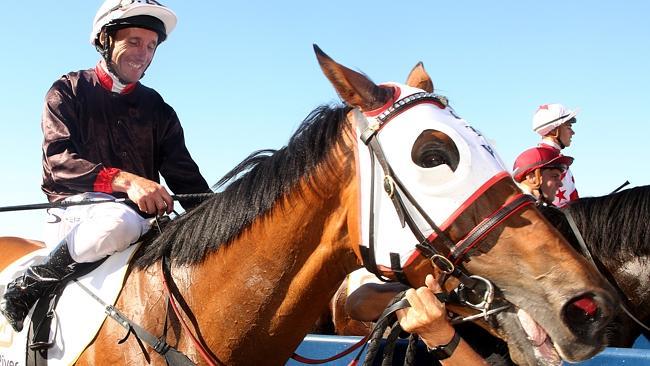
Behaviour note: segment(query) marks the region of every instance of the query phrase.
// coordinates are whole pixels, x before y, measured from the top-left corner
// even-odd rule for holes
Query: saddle
[[[49,366],[60,366],[73,364],[86,347],[92,342],[107,316],[105,306],[99,302],[114,305],[118,297],[125,278],[130,260],[141,244],[137,243],[123,251],[113,254],[102,261],[84,268],[84,274],[55,289],[39,300],[26,320],[26,325],[20,333],[15,333],[4,317],[0,317],[0,359],[17,364],[38,366],[47,364]],[[43,256],[48,254],[48,249],[42,249],[22,258],[0,273],[0,283],[7,283],[21,271]],[[0,292],[4,292],[4,288],[0,286]]]

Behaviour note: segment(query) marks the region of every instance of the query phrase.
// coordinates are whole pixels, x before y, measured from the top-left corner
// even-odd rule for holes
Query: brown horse
[[[315,47],[321,68],[347,105],[319,107],[306,119],[283,149],[256,152],[236,167],[219,183],[226,183],[221,193],[169,224],[155,240],[144,244],[136,256],[116,305],[121,312],[153,334],[161,335],[168,324],[167,342],[199,363],[207,363],[173,314],[166,323],[166,297],[161,278],[161,258],[170,257],[175,286],[182,297],[183,316],[209,356],[210,363],[229,365],[280,365],[286,362],[328,303],[346,274],[361,266],[364,209],[359,159],[365,148],[358,140],[357,126],[380,117],[376,112],[400,110],[390,123],[381,129],[381,144],[394,171],[393,181],[413,173],[426,180],[435,173],[435,180],[461,184],[484,175],[485,164],[494,164],[494,154],[486,143],[472,151],[464,134],[476,134],[447,106],[445,100],[404,85],[376,85],[365,76],[340,65]],[[516,315],[516,308],[525,309],[550,336],[556,349],[565,360],[576,361],[591,357],[604,347],[603,330],[617,301],[605,282],[530,205],[520,205],[492,227],[470,254],[461,256],[467,271],[490,279],[514,306],[499,315],[497,332],[508,340],[515,359],[522,364],[537,364],[540,356],[534,354]],[[453,211],[437,217],[444,231],[431,244],[443,248],[442,235],[457,242],[487,217],[522,195],[512,180],[499,173],[476,187]],[[106,320],[93,342],[78,359],[80,365],[107,365],[140,364],[150,357],[153,364],[163,364],[164,360],[130,336],[122,345],[116,342],[125,336],[125,330],[112,320]],[[420,241],[412,235],[400,245],[411,249],[403,257],[403,275],[412,285],[423,285],[425,275],[437,269],[413,246]],[[448,200],[457,190],[430,192],[428,182],[421,193],[409,186],[418,203],[428,207],[427,194]],[[416,67],[409,80],[418,87],[430,88],[432,82],[421,67]],[[588,316],[576,316],[577,301],[587,301],[594,309]],[[437,121],[438,117],[452,122],[458,130]],[[394,277],[396,272],[380,267],[385,276]],[[407,140],[390,145],[393,137]],[[422,219],[415,219],[417,227],[423,226]],[[376,234],[386,235],[387,228]],[[416,101],[414,95],[425,96]]]

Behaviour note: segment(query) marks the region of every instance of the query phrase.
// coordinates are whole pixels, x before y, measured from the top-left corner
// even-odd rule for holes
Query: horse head
[[[406,85],[396,83],[376,84],[364,75],[339,64],[314,45],[321,68],[342,99],[353,108],[349,115],[356,133],[356,155],[358,159],[361,221],[360,251],[366,268],[380,276],[396,279],[414,286],[422,286],[427,273],[444,271],[444,288],[451,290],[460,286],[458,293],[482,294],[477,302],[463,301],[483,312],[493,331],[508,342],[513,360],[521,365],[558,364],[561,358],[573,362],[589,358],[605,347],[604,329],[611,316],[616,299],[611,288],[543,217],[518,188],[491,144],[452,109],[445,97],[433,93],[433,83],[420,63],[411,71]],[[497,304],[504,311],[488,316]]]

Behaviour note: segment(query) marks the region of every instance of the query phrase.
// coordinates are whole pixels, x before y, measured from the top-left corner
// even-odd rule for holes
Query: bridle
[[[403,228],[406,223],[418,242],[415,246],[423,256],[444,273],[443,284],[450,276],[458,279],[459,285],[454,291],[457,296],[447,296],[451,299],[457,299],[460,304],[479,311],[478,317],[483,316],[487,322],[489,315],[510,308],[510,303],[500,297],[498,308],[492,308],[496,304],[494,286],[490,281],[482,277],[468,274],[461,265],[480,249],[481,242],[487,235],[509,217],[536,201],[530,195],[518,194],[505,203],[498,209],[478,223],[464,238],[455,242],[433,221],[394,172],[387,159],[377,137],[382,128],[395,117],[410,108],[423,103],[433,104],[442,109],[447,108],[447,99],[432,93],[420,92],[406,97],[394,103],[376,117],[377,123],[368,125],[361,133],[360,138],[368,148],[370,153],[371,187],[370,199],[368,247],[361,246],[364,267],[383,281],[390,281],[380,272],[375,259],[375,218],[373,213],[375,202],[375,160],[381,166],[384,175],[383,182],[384,190],[392,202]],[[411,287],[400,265],[398,255],[391,255],[391,267],[397,280]],[[433,231],[432,235],[426,236],[419,228],[407,204],[414,209]],[[461,321],[472,320],[478,316],[472,316]],[[473,302],[470,298],[479,299]]]

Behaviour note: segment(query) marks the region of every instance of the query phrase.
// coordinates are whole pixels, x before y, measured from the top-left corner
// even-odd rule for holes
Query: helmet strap
[[[562,149],[566,148],[566,145],[561,141],[560,136],[560,129],[561,128],[557,127],[556,128],[549,132],[546,136],[547,136],[553,139],[556,144],[560,146],[561,150]]]
[[[540,168],[536,168],[534,172],[534,184],[533,188],[536,190],[540,191],[540,195],[541,194],[541,190],[540,190],[542,182],[541,170]]]

